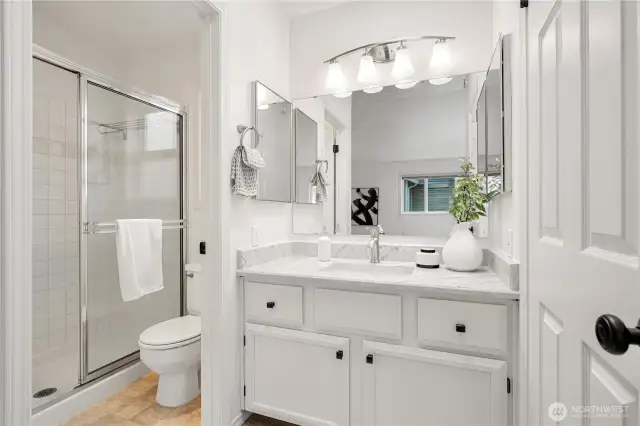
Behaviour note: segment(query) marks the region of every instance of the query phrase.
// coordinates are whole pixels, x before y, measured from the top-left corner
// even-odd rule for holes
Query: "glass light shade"
[[[333,62],[329,64],[326,82],[326,88],[331,91],[343,90],[346,86],[346,79],[338,62]]]
[[[381,86],[371,86],[373,87],[368,87],[363,89],[364,92],[368,94],[372,94],[381,92],[383,89],[383,87]]]
[[[441,77],[443,78],[439,78],[431,79],[430,78],[429,83],[433,85],[443,85],[449,83],[451,80],[452,82],[452,77]]]
[[[446,73],[451,69],[452,65],[451,54],[449,49],[449,45],[443,40],[439,40],[434,44],[430,65],[430,71],[437,73]]]
[[[394,78],[398,80],[403,80],[408,78],[414,74],[415,72],[410,56],[410,53],[408,48],[402,46],[396,51],[396,55],[391,75]]]
[[[372,56],[368,55],[362,55],[360,62],[359,71],[357,77],[357,82],[364,84],[368,84],[375,83],[378,79],[378,74]]]
[[[352,92],[350,91],[343,91],[334,94],[334,97],[339,98],[347,98],[351,96],[352,94]]]
[[[409,89],[415,86],[418,82],[419,81],[411,81],[409,82],[405,82],[396,84],[395,87],[396,87],[403,90],[405,89]]]

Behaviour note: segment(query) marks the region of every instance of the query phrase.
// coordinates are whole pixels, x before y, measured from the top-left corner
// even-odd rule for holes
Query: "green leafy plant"
[[[450,200],[450,204],[449,213],[456,219],[458,223],[474,221],[486,215],[486,204],[499,194],[499,185],[490,185],[489,191],[485,191],[484,180],[484,176],[476,173],[471,162],[468,159],[463,161],[460,167],[463,173],[456,181]]]

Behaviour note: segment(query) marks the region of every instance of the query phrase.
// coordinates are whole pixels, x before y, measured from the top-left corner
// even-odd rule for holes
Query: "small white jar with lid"
[[[424,248],[416,253],[416,266],[419,268],[431,269],[435,269],[439,268],[440,264],[440,256],[434,248]]]

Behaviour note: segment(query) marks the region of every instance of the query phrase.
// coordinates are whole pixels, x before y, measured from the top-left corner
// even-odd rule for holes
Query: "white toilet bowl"
[[[197,396],[200,392],[198,375],[201,356],[201,322],[200,317],[190,315],[183,317],[175,318],[155,325],[144,331],[139,337],[140,357],[142,362],[151,370],[159,374],[159,381],[156,399],[158,404],[168,407],[176,407],[186,404]]]

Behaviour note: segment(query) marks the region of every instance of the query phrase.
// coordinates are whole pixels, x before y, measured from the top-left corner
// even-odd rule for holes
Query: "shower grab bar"
[[[102,234],[115,233],[117,229],[117,224],[114,222],[83,222],[83,234]],[[185,220],[164,220],[162,228],[163,230],[180,229],[184,229],[186,226]]]

